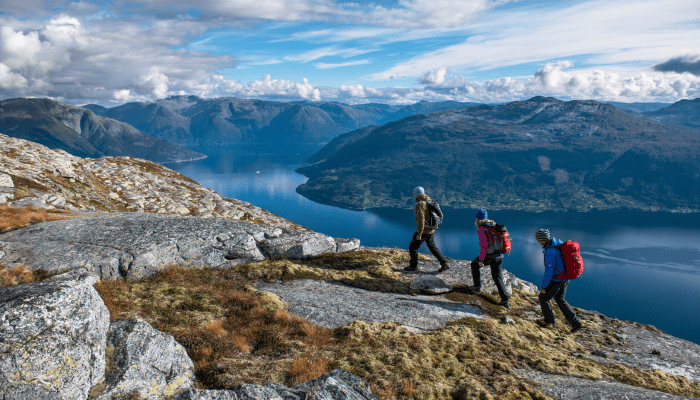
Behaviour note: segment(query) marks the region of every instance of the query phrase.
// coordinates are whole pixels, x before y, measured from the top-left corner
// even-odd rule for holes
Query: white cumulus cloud
[[[432,70],[423,75],[419,80],[419,83],[426,85],[439,85],[444,83],[446,76],[448,72],[448,68],[443,66],[436,70]]]
[[[273,79],[269,73],[262,80],[251,82],[247,84],[242,84],[235,81],[223,81],[216,91],[221,95],[226,96],[257,97],[262,97],[288,99],[298,99],[321,100],[321,94],[320,90],[312,85],[306,77],[301,83],[288,80],[281,80]]]

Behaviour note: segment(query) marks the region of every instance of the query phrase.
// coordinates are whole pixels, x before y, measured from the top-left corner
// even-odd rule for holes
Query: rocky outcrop
[[[273,256],[301,259],[329,252],[352,250],[348,243],[359,245],[359,241],[341,240],[341,246],[336,245],[335,239],[322,234],[247,222],[221,219],[209,219],[145,213],[114,213],[99,216],[69,219],[39,224],[23,229],[0,235],[0,251],[6,253],[0,262],[11,265],[24,264],[33,270],[42,269],[53,272],[85,267],[103,279],[123,278],[138,280],[151,276],[164,267],[172,265],[225,268],[242,263],[261,260]]]
[[[98,278],[82,270],[77,270],[40,283],[27,284],[0,290],[0,397],[6,399],[85,399],[91,387],[103,377],[105,369],[105,348],[106,336],[109,325],[109,312],[97,292],[92,285]]]
[[[256,285],[256,289],[273,293],[280,297],[288,306],[289,311],[310,321],[329,328],[337,328],[351,323],[357,320],[368,322],[386,322],[395,321],[415,332],[444,327],[447,322],[465,317],[484,318],[484,314],[478,306],[455,302],[439,297],[378,292],[349,287],[342,284],[307,279],[305,280],[296,280],[285,283],[272,283],[260,282]]]
[[[690,398],[620,383],[612,381],[592,380],[570,376],[548,374],[539,371],[529,370],[520,370],[516,373],[521,377],[537,383],[540,390],[550,396],[558,399],[577,400],[603,399],[608,400],[685,400]]]
[[[194,366],[185,349],[171,336],[152,328],[146,321],[116,321],[111,324],[108,334],[107,347],[107,371],[104,384],[104,391],[97,399],[106,400],[131,393],[137,393],[143,398],[156,399],[174,395],[192,386],[194,379]]]
[[[326,400],[337,399],[360,400],[374,400],[378,398],[373,395],[368,384],[358,377],[341,369],[335,369],[329,373],[291,388],[277,384],[254,385],[242,384],[235,390],[202,390],[190,389],[179,396],[176,400]]]
[[[282,227],[301,228],[295,224],[249,203],[223,197],[217,193],[172,170],[148,161],[126,157],[105,157],[97,159],[84,159],[73,156],[61,150],[52,150],[30,141],[14,138],[0,134],[0,169],[7,178],[1,178],[0,183],[0,204],[5,203],[19,207],[28,206],[47,208],[64,208],[72,210],[130,211],[166,214],[189,215],[207,218],[217,218],[252,221]]]

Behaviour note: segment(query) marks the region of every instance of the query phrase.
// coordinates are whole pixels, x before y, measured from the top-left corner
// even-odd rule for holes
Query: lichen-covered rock
[[[107,344],[108,361],[104,392],[97,398],[106,400],[114,397],[131,393],[138,393],[142,398],[155,399],[175,395],[190,387],[193,383],[194,375],[194,366],[185,349],[171,336],[152,328],[146,321],[115,321],[110,326]]]
[[[256,282],[256,289],[276,294],[283,302],[288,304],[287,311],[328,328],[336,328],[349,324],[357,320],[369,322],[385,322],[396,321],[414,331],[421,331],[444,327],[447,322],[465,317],[484,318],[484,313],[478,306],[451,301],[444,298],[424,295],[410,295],[366,290],[329,282],[306,279],[286,282]]]
[[[201,390],[191,389],[182,393],[176,400],[374,400],[378,399],[372,393],[368,383],[356,376],[341,369],[337,369],[320,377],[298,385],[290,389],[283,385],[275,384],[254,385],[248,384],[242,384],[234,390]]]
[[[343,253],[359,249],[360,245],[360,240],[353,238],[334,238],[337,246],[336,253]]]
[[[92,285],[97,281],[97,277],[82,270],[76,270],[40,283],[34,283],[0,289],[0,399],[85,399],[91,387],[103,377],[105,368],[105,344],[109,321],[109,313],[98,293]]]
[[[319,400],[334,399],[362,400],[377,399],[372,393],[368,383],[356,376],[341,369],[336,369],[331,372],[313,380],[297,385],[292,389],[307,393],[307,399]]]
[[[328,236],[314,232],[302,232],[289,229],[284,229],[284,235],[276,238],[271,238],[261,241],[260,246],[265,253],[272,256],[295,259],[302,259],[307,258],[325,253],[336,252],[337,248],[335,240]]]
[[[5,252],[4,264],[25,264],[34,270],[43,269],[50,271],[69,270],[84,266],[103,279],[125,278],[139,280],[153,275],[166,266],[177,265],[197,268],[205,266],[225,268],[242,263],[263,260],[267,255],[298,259],[338,250],[334,238],[318,233],[282,228],[242,221],[140,213],[114,213],[105,215],[48,222],[0,235],[0,250]]]
[[[410,285],[410,289],[415,290],[419,290],[426,293],[431,294],[441,294],[450,292],[453,289],[449,286],[442,280],[439,278],[430,276],[428,277],[420,277],[413,280]]]

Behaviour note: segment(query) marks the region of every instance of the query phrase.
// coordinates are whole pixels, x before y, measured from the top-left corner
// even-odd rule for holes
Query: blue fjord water
[[[575,240],[580,243],[585,263],[584,276],[570,283],[566,299],[575,307],[598,311],[610,317],[653,325],[675,336],[700,344],[700,215],[625,211],[576,213],[500,211],[490,211],[489,217],[507,226],[513,240],[513,253],[505,258],[504,267],[518,277],[540,285],[543,270],[541,249],[533,236],[538,228],[548,228],[556,238]],[[316,203],[296,193],[295,188],[306,181],[306,177],[293,171],[303,164],[303,157],[274,154],[245,155],[233,149],[222,149],[219,154],[200,161],[167,165],[225,196],[246,201],[313,230],[333,236],[359,238],[363,245],[407,248],[415,224],[412,210],[388,209],[354,211]],[[445,208],[445,223],[435,235],[438,246],[447,257],[458,259],[473,259],[478,253],[476,230],[473,225],[475,210]]]

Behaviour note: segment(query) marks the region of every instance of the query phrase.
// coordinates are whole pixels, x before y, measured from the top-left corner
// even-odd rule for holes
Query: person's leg
[[[490,259],[490,263],[491,273],[499,294],[502,302],[508,301],[509,297],[505,287],[503,276],[503,272],[502,268],[503,258]]]
[[[421,245],[423,241],[422,240],[418,240],[412,239],[412,240],[409,245],[409,251],[410,257],[409,266],[408,268],[412,270],[417,269],[418,254],[418,250]]]
[[[555,316],[553,311],[551,307],[550,301],[559,291],[560,287],[560,283],[551,281],[547,287],[544,293],[540,292],[539,296],[539,300],[544,320],[548,324],[554,324],[555,320]]]
[[[560,309],[567,320],[572,327],[577,327],[581,324],[575,312],[565,299],[566,291],[569,281],[570,280],[566,280],[561,283],[561,287],[554,297]]]
[[[441,265],[443,265],[446,261],[444,257],[436,245],[434,241],[434,239],[433,234],[423,234],[422,237],[431,253],[434,255]]]
[[[481,286],[481,281],[480,272],[479,261],[478,256],[470,263],[472,274],[474,287],[480,288]]]

